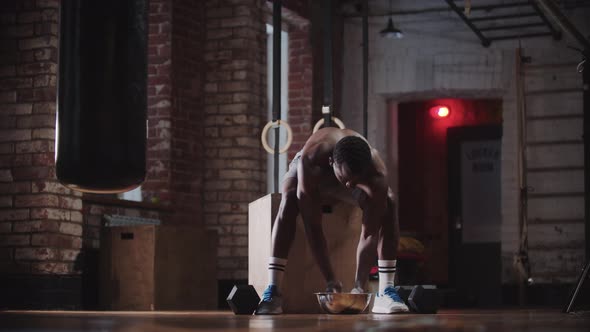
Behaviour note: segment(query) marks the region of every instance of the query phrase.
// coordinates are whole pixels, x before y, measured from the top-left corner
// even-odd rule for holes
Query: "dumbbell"
[[[257,308],[260,301],[260,298],[255,289],[252,285],[234,285],[234,286],[226,299],[228,303],[234,314],[245,315],[252,315]]]
[[[396,289],[399,295],[408,306],[412,312],[418,313],[431,314],[436,313],[440,305],[441,299],[437,287],[434,285],[416,285],[414,286],[396,286]]]

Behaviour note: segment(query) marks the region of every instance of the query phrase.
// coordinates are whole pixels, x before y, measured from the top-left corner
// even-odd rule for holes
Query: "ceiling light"
[[[390,14],[386,28],[380,31],[380,35],[384,38],[393,39],[399,39],[403,38],[403,34],[401,30],[397,29],[394,25],[391,15],[392,15],[392,11],[391,0],[389,2],[389,16]]]
[[[391,17],[388,19],[388,23],[386,28],[380,31],[380,35],[384,38],[395,39],[399,39],[403,38],[403,32],[394,26],[392,18]]]

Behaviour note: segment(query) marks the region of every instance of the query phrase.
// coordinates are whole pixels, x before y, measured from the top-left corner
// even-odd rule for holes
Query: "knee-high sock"
[[[282,282],[283,277],[287,262],[287,259],[280,258],[276,257],[270,257],[269,260],[268,270],[269,274],[269,285],[275,285],[279,289],[281,288]]]
[[[384,290],[389,286],[394,286],[395,275],[396,269],[396,260],[378,260],[379,285],[379,294],[383,294]]]

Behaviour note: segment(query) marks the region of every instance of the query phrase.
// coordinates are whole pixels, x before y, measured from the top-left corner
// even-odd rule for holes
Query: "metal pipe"
[[[363,3],[362,35],[363,64],[363,134],[366,139],[368,139],[368,45],[369,41],[368,32],[368,0],[364,0]]]
[[[527,179],[528,165],[526,156],[527,154],[527,121],[527,113],[524,81],[523,58],[522,49],[519,47],[516,51],[516,62],[515,64],[516,84],[517,118],[518,142],[518,159],[517,163],[518,167],[519,183],[520,194],[519,199],[519,250],[517,255],[518,269],[520,279],[518,283],[519,305],[526,305],[526,283],[530,276],[530,268],[528,256],[528,184]]]
[[[552,33],[555,40],[557,40],[561,39],[561,32],[555,29],[551,23],[549,21],[546,16],[543,12],[535,2],[531,2],[531,4],[540,17],[550,30]]]
[[[576,285],[572,293],[569,298],[566,306],[562,312],[569,313],[575,310],[575,301],[582,291],[582,288],[587,279],[589,275],[590,265],[590,261],[588,261],[585,266],[576,283]]]
[[[536,2],[539,6],[541,10],[553,18],[561,28],[563,30],[568,33],[581,44],[586,51],[590,50],[590,42],[584,36],[570,21],[559,9],[556,4],[551,1],[541,0],[536,0]]]
[[[281,4],[282,0],[275,0],[273,3],[273,86],[272,105],[273,121],[277,121],[281,119]],[[273,156],[274,168],[273,172],[274,178],[274,192],[278,194],[279,190],[279,141],[280,135],[278,125],[274,130],[274,152]]]
[[[584,170],[585,178],[584,182],[585,194],[585,220],[586,260],[590,262],[590,70],[583,68],[583,121],[584,133],[583,137],[584,143]],[[590,48],[586,48],[584,52],[584,56],[586,62],[590,55]]]
[[[476,35],[480,40],[482,44],[484,47],[488,47],[490,45],[491,41],[484,36],[483,35],[478,29],[465,15],[456,5],[453,0],[445,0],[451,9],[455,11],[459,16],[468,26]]]
[[[432,13],[447,12],[453,10],[448,7],[431,7],[433,8],[417,9],[411,10],[395,11],[384,13],[379,13],[367,15],[370,17],[386,17],[393,16],[416,15],[428,13]],[[471,7],[471,11],[490,11],[496,9],[529,6],[530,2],[524,2],[510,3],[493,5],[489,5],[475,6]],[[347,18],[356,17],[362,17],[364,14],[350,14],[348,15],[343,15]],[[458,6],[457,7],[459,10],[464,11],[464,7]]]
[[[507,3],[488,5],[475,6],[471,7],[471,11],[483,10],[484,11],[490,11],[495,9],[506,8],[521,7],[530,5],[530,1],[523,1],[521,2]]]

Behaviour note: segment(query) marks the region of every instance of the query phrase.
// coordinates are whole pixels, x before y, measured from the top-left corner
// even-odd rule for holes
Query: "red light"
[[[431,115],[436,118],[445,118],[449,116],[450,112],[449,108],[446,106],[435,106],[430,109]]]
[[[440,117],[447,117],[449,114],[449,109],[446,107],[440,107],[437,112],[437,115]]]

